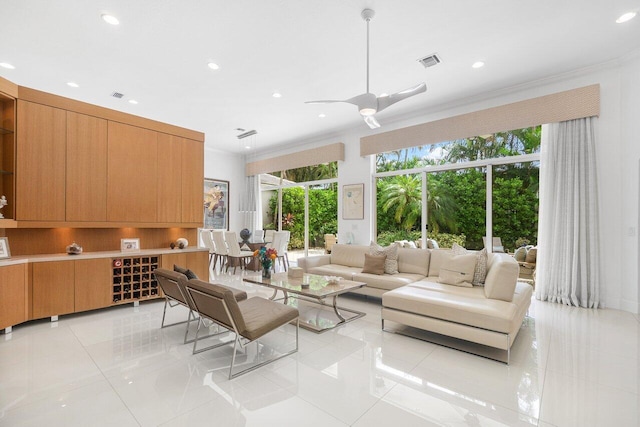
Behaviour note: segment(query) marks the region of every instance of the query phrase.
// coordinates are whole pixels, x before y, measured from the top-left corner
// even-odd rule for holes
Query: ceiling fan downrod
[[[370,93],[369,90],[369,71],[370,41],[369,28],[369,24],[371,20],[375,15],[375,11],[369,9],[365,9],[361,12],[361,16],[366,22],[367,27],[366,44],[366,93]]]

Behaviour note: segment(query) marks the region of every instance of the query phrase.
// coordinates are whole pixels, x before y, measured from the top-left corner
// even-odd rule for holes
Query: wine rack
[[[159,288],[153,272],[159,265],[159,256],[133,256],[112,259],[112,279],[113,303],[115,304],[147,299],[151,298],[155,298],[159,296]]]

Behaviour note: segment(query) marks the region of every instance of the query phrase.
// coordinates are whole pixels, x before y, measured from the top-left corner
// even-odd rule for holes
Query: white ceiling
[[[355,107],[348,104],[308,105],[303,101],[319,99],[345,99],[365,92],[365,65],[366,25],[359,15],[363,7],[373,8],[377,13],[371,24],[371,91],[376,94],[397,92],[424,81],[428,91],[392,106],[376,116],[384,131],[385,121],[420,110],[619,58],[640,47],[640,17],[621,25],[614,20],[626,11],[640,8],[640,0],[175,0],[0,0],[0,61],[14,64],[15,70],[0,69],[0,76],[25,86],[204,132],[208,147],[228,151],[244,151],[236,138],[236,128],[257,129],[257,149],[315,138],[356,126],[369,133]],[[427,70],[415,60],[437,51],[443,62]],[[109,26],[99,18],[104,11],[119,17],[120,26]],[[209,60],[221,65],[217,72],[206,67]],[[481,59],[487,66],[473,70],[470,65]],[[126,95],[121,101],[110,96],[114,90]],[[80,84],[79,89],[66,86],[68,80]],[[283,94],[279,100],[271,96],[275,90]],[[127,103],[130,97],[140,102],[137,106]]]

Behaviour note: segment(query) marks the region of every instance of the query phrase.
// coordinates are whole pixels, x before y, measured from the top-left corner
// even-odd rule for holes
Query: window
[[[376,227],[378,241],[383,245],[398,240],[416,240],[424,236],[435,239],[441,247],[450,247],[455,242],[471,249],[480,249],[484,246],[483,237],[490,235],[502,238],[505,249],[514,250],[523,243],[535,244],[537,239],[538,203],[537,193],[541,126],[410,148],[376,155],[377,208]]]

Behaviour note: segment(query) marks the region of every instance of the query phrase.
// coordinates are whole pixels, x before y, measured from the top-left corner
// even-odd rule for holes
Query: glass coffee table
[[[287,273],[274,273],[270,279],[264,278],[259,275],[253,276],[249,275],[242,279],[247,282],[261,285],[274,289],[273,295],[269,298],[275,300],[279,290],[285,295],[281,300],[286,304],[297,307],[300,312],[300,327],[320,333],[331,329],[364,316],[363,312],[338,306],[337,300],[339,295],[364,287],[365,283],[352,281],[343,279],[334,284],[327,281],[324,276],[310,274],[306,274],[301,278],[294,278],[288,277]],[[333,312],[322,309],[326,307],[332,308]],[[331,304],[324,300],[331,297]],[[318,304],[322,307],[313,307]]]

